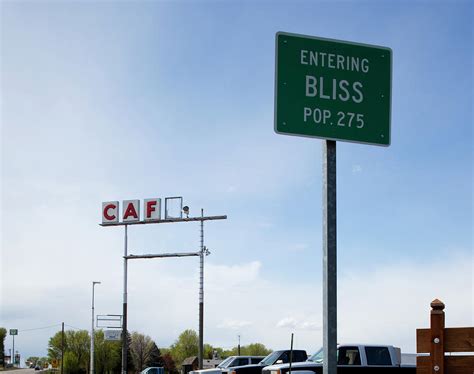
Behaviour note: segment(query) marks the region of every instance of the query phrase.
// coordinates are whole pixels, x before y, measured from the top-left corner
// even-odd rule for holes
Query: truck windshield
[[[310,357],[309,356],[308,361],[311,361],[317,363],[322,363],[323,361],[323,350],[321,347],[317,352]]]
[[[262,360],[259,364],[260,365],[268,366],[274,364],[274,363],[277,359],[281,353],[277,351],[270,354],[263,359]]]

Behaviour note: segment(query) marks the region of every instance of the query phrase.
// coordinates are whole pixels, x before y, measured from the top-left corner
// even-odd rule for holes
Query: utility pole
[[[241,353],[240,338],[240,335],[238,335],[238,354],[240,357]]]
[[[92,284],[92,306],[91,331],[90,355],[90,374],[94,374],[94,337],[95,339],[94,332],[94,288],[96,284],[101,284],[101,282],[93,281]]]

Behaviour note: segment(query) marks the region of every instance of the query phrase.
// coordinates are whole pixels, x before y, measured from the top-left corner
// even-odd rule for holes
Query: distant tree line
[[[4,344],[7,332],[6,328],[0,327],[0,366],[5,367],[5,363],[4,359],[5,353],[5,346]]]

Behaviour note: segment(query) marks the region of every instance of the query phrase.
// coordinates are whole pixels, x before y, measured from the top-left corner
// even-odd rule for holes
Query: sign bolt
[[[437,344],[441,341],[440,340],[439,338],[435,338],[434,341],[435,344]]]
[[[437,366],[434,366],[434,371],[438,372],[440,370],[439,366],[435,365]]]

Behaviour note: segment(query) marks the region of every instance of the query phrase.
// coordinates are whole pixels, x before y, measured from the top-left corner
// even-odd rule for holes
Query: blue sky
[[[149,2],[6,2],[1,3],[1,78],[2,190],[1,325],[21,330],[60,323],[89,328],[90,281],[103,280],[97,291],[96,311],[101,314],[121,312],[122,230],[99,227],[101,201],[182,195],[192,214],[228,214],[229,220],[206,224],[206,244],[213,252],[206,260],[206,342],[218,346],[234,346],[240,333],[243,344],[259,341],[274,349],[285,347],[294,329],[298,346],[314,352],[321,343],[321,140],[276,135],[273,130],[275,32],[283,31],[385,46],[393,49],[392,142],[388,148],[338,142],[338,210],[339,340],[393,343],[414,352],[414,329],[428,325],[428,303],[437,296],[447,302],[447,321],[454,325],[473,325],[473,152],[473,56],[472,3],[465,1],[425,2],[392,1],[290,2],[197,1]],[[182,330],[197,327],[197,262],[187,259],[132,264],[130,271],[130,329],[150,334],[159,346],[168,347]],[[130,229],[131,253],[195,250],[199,245],[199,225],[177,224]],[[24,356],[44,353],[48,338],[56,331],[47,329],[19,335],[18,344]],[[393,300],[406,301],[404,311],[391,311]],[[163,299],[171,306],[163,310]]]

